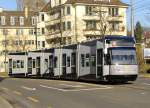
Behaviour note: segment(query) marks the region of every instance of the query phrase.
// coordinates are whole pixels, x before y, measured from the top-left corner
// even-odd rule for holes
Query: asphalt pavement
[[[126,84],[113,84],[101,83],[97,84],[81,82],[67,81],[54,80],[36,79],[13,78],[4,78],[4,79],[0,81],[0,97],[6,102],[14,108],[149,108],[150,104],[150,78],[146,78],[140,77],[137,81],[133,82],[130,82]],[[2,107],[5,108],[11,108],[9,107]]]

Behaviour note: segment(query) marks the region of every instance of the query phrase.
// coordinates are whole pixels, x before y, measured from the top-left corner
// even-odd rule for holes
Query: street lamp
[[[6,52],[6,37],[8,34],[8,30],[7,29],[3,29],[3,34],[5,37],[5,45],[4,43],[5,47],[5,58],[4,62],[5,66],[5,73],[7,69],[6,68],[6,55],[7,57]]]
[[[131,29],[132,37],[134,37],[134,0],[129,1],[131,2]]]

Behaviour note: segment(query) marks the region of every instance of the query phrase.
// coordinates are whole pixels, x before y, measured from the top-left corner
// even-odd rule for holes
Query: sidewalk
[[[139,74],[139,77],[148,78],[150,78],[150,74],[146,73],[144,74]]]
[[[10,103],[5,100],[5,99],[0,96],[0,108],[13,108],[10,104]]]
[[[4,72],[0,72],[0,77],[6,78],[10,77],[8,75],[8,73]]]

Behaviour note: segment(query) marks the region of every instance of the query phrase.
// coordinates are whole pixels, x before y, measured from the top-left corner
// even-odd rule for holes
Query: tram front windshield
[[[123,49],[118,48],[120,49],[112,49],[111,52],[111,64],[114,65],[136,65],[137,64],[136,59],[136,53],[135,49],[127,49],[121,48]]]

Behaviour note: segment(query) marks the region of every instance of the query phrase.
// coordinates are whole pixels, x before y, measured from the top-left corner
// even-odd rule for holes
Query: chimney
[[[28,18],[29,13],[29,9],[26,5],[24,9],[25,17],[26,18]]]

